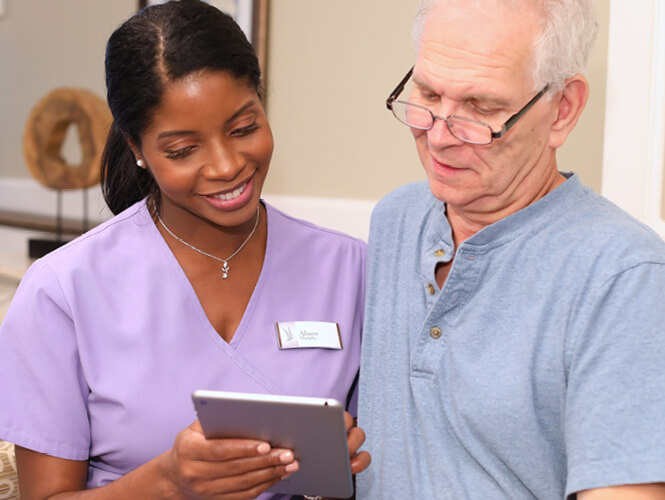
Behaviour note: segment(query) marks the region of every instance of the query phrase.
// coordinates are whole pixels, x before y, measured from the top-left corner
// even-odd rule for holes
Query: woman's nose
[[[204,175],[211,178],[228,179],[234,179],[245,166],[245,159],[243,154],[228,145],[220,143],[211,148],[211,153],[204,167]]]

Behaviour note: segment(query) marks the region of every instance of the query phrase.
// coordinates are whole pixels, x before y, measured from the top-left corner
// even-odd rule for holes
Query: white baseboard
[[[337,230],[367,241],[369,233],[369,222],[371,213],[377,201],[333,198],[302,197],[264,194],[264,199],[277,208],[295,217],[310,221],[321,226]]]
[[[264,194],[264,199],[277,208],[295,217],[307,220],[319,225],[340,231],[367,241],[370,215],[376,201],[335,198],[305,197]],[[40,215],[54,216],[57,206],[57,196],[55,191],[45,188],[32,179],[0,177],[0,209]],[[97,186],[87,190],[88,200],[88,220],[92,223],[97,223],[109,218],[111,214],[105,204],[100,190]],[[62,214],[64,218],[83,219],[83,191],[62,191]],[[8,230],[3,230],[1,239],[3,248],[8,242]]]
[[[29,179],[0,177],[0,210],[5,210],[40,215],[54,216],[57,209],[57,191],[44,187],[36,181]],[[93,223],[97,223],[110,217],[110,212],[106,207],[99,186],[95,186],[87,190],[88,202],[88,220]],[[83,208],[84,197],[82,189],[72,191],[62,191],[62,214],[63,218],[83,219]]]

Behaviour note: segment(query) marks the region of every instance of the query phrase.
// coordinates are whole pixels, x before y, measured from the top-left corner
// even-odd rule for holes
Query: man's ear
[[[588,98],[589,86],[585,77],[581,75],[575,75],[565,81],[564,88],[552,98],[556,104],[556,114],[551,129],[549,139],[549,146],[555,149],[561,147],[569,134],[575,126],[584,108]]]

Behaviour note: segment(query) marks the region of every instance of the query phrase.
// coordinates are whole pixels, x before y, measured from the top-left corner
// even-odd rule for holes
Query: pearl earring
[[[141,168],[145,167],[144,166],[144,161],[141,159],[137,159],[136,161],[136,165]]]

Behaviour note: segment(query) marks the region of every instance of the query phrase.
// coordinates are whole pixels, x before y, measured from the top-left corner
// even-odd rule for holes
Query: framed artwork
[[[266,71],[267,69],[267,44],[268,0],[205,0],[210,4],[218,8],[233,17],[251,42],[256,52],[260,65],[264,81],[264,86],[267,79]],[[153,4],[165,3],[166,0],[139,0],[138,7],[140,9]]]

